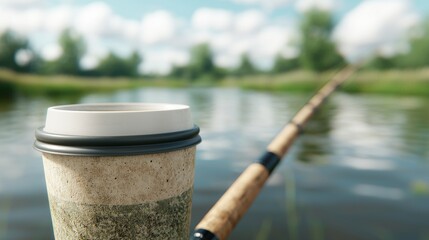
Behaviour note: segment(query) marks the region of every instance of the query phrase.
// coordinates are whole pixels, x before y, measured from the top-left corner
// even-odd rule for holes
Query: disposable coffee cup
[[[193,185],[196,144],[200,143],[199,128],[193,124],[189,107],[184,105],[137,103],[123,104],[87,104],[56,106],[48,109],[45,126],[36,130],[35,148],[42,152],[44,169],[55,238],[60,239],[188,239],[189,235],[191,203]]]

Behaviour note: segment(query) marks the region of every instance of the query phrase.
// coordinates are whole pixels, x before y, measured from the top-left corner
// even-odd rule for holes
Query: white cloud
[[[148,60],[143,62],[143,72],[153,73],[164,74],[168,73],[171,69],[173,65],[182,65],[186,64],[189,60],[189,53],[183,50],[177,49],[163,48],[165,49],[154,49],[146,52],[143,58]]]
[[[293,56],[293,52],[295,48],[290,45],[290,42],[293,37],[294,33],[291,29],[279,26],[268,26],[263,29],[255,36],[253,45],[250,51],[251,56],[256,60],[255,62],[260,68],[267,69],[271,67],[274,59],[277,54],[282,54],[291,57]]]
[[[38,6],[42,5],[45,1],[43,0],[0,0],[0,6],[6,7],[21,8],[31,7]]]
[[[172,39],[176,33],[177,24],[177,20],[172,16],[170,12],[161,10],[149,14],[144,17],[141,24],[142,30],[142,41],[147,44],[155,44],[164,42]]]
[[[120,28],[122,37],[127,40],[132,42],[134,41],[138,42],[138,40],[140,40],[141,33],[140,32],[140,23],[136,21],[132,20],[123,20],[122,23],[123,23],[121,27]]]
[[[254,43],[254,38],[250,38],[249,36],[245,37],[240,37],[236,36],[236,38],[234,42],[226,49],[229,54],[232,54],[238,57],[250,51]]]
[[[237,12],[219,9],[203,8],[197,9],[189,19],[183,20],[166,11],[157,11],[146,14],[140,21],[118,15],[108,4],[98,1],[79,7],[71,5],[60,5],[56,7],[10,8],[0,8],[0,32],[9,28],[30,37],[35,49],[40,49],[41,56],[48,60],[57,59],[62,53],[62,48],[54,43],[60,32],[68,28],[83,36],[88,50],[81,62],[82,67],[89,69],[93,68],[110,50],[124,57],[134,48],[144,55],[144,62],[142,69],[150,72],[165,73],[171,69],[172,64],[182,65],[189,61],[189,48],[198,43],[208,42],[213,50],[216,64],[225,67],[233,67],[237,65],[242,54],[249,53],[254,61],[261,66],[268,67],[271,60],[278,51],[285,53],[294,52],[286,46],[291,36],[288,31],[291,27],[269,18],[265,12],[256,9]]]
[[[60,6],[55,8],[47,10],[43,17],[45,19],[44,24],[44,29],[48,32],[58,34],[60,33],[67,28],[69,28],[72,24],[75,13],[75,11],[72,7],[68,6]]]
[[[19,49],[15,55],[15,61],[18,65],[23,66],[27,65],[33,58],[34,56],[33,52],[27,49]]]
[[[392,55],[402,49],[406,41],[408,31],[419,22],[419,17],[412,8],[409,1],[405,0],[365,0],[344,17],[335,29],[333,36],[339,45],[340,51],[352,61],[360,60],[368,57],[375,52],[387,55]]]
[[[256,37],[256,46],[254,50],[257,55],[269,57],[273,57],[278,54],[287,43],[287,32],[284,28],[271,26],[262,30]]]
[[[235,30],[241,33],[249,33],[259,29],[264,23],[265,21],[265,16],[261,11],[255,10],[249,10],[242,13],[240,13],[236,16],[235,25]]]
[[[139,21],[126,19],[114,13],[110,6],[103,2],[94,2],[85,6],[79,10],[76,16],[76,20],[73,27],[80,33],[89,38],[99,38],[106,37],[115,38],[123,40],[127,40],[133,42],[137,42],[140,37],[140,25]]]
[[[286,45],[279,53],[283,57],[288,59],[295,58],[299,55],[299,49],[296,47],[290,45]]]
[[[85,55],[84,55],[80,61],[80,66],[84,69],[88,70],[89,69],[93,69],[97,66],[99,62],[99,58],[95,56],[87,54]]]
[[[108,37],[135,43],[139,42],[141,31],[141,21],[124,18],[118,15],[104,2],[93,2],[86,5],[79,7],[68,5],[60,5],[56,7],[48,8],[38,7],[20,8],[0,7],[0,33],[7,29],[12,29],[17,32],[26,36],[32,36],[43,33],[56,36],[65,29],[71,28],[86,38],[97,38],[99,39]]]
[[[287,22],[282,21],[280,25],[274,20],[267,18],[266,13],[258,10],[248,10],[241,12],[234,13],[230,12],[220,12],[216,9],[211,9],[205,8],[194,15],[192,23],[194,28],[191,33],[193,37],[191,43],[195,43],[208,42],[213,51],[215,64],[224,67],[236,67],[239,63],[241,56],[246,53],[249,54],[256,64],[265,69],[271,67],[273,58],[279,53],[290,57],[296,55],[296,51],[288,43],[292,40],[291,26],[287,26]],[[228,20],[219,24],[218,20],[224,14],[228,14]]]
[[[214,61],[216,65],[221,67],[228,68],[234,67],[238,66],[240,59],[237,55],[226,52],[224,53],[217,54],[214,58]]]
[[[62,55],[63,51],[63,49],[57,44],[51,44],[47,45],[42,49],[41,54],[43,58],[44,59],[50,61],[57,59]]]
[[[262,8],[270,9],[274,9],[280,7],[282,7],[287,5],[292,1],[290,0],[231,0],[234,2],[239,4],[248,5],[258,5],[264,7]]]
[[[113,18],[116,18],[112,10],[106,3],[100,2],[93,2],[83,7],[76,16],[76,20],[75,27],[78,32],[87,36],[96,35],[108,35],[108,34],[114,26],[112,26]]]
[[[244,35],[238,32],[230,32],[222,34],[214,34],[210,39],[209,44],[214,51],[216,64],[223,67],[236,67],[239,63],[240,59],[243,54],[249,54],[254,61],[254,63],[263,69],[267,69],[271,67],[274,59],[277,54],[281,54],[287,57],[295,57],[298,51],[290,43],[294,35],[294,31],[290,28],[284,26],[280,26],[268,24],[267,26],[262,28],[247,35]]]
[[[39,8],[26,8],[22,9],[16,8],[0,8],[0,32],[1,32],[7,29],[11,29],[19,33],[27,36],[42,32],[57,34],[66,28],[70,27],[73,17],[74,11],[71,7],[63,6],[49,9]]]
[[[191,21],[194,28],[198,29],[211,30],[215,30],[220,31],[227,30],[231,27],[233,20],[233,16],[232,12],[225,10],[219,9],[205,8],[201,8],[196,10],[193,15]]]
[[[326,11],[333,11],[338,5],[338,1],[336,0],[298,0],[295,4],[296,9],[300,12],[305,12],[314,9]]]
[[[221,51],[229,47],[236,39],[236,38],[232,33],[226,32],[228,33],[216,34],[213,36],[207,37],[206,42],[210,42],[210,44],[212,48],[212,50],[217,51]]]
[[[4,8],[0,8],[0,31],[3,31],[7,29],[13,29],[15,32],[26,35],[39,31],[43,30],[44,22],[44,11],[38,8],[24,9]]]
[[[191,36],[189,37],[188,42],[192,45],[194,45],[202,43],[206,43],[212,41],[216,34],[210,31],[204,30],[195,31],[192,31],[190,32]]]

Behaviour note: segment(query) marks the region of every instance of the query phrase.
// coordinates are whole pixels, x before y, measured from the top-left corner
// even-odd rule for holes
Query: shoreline
[[[350,77],[337,91],[348,93],[359,94],[401,95],[422,96],[429,96],[429,68],[415,70],[388,70],[384,71],[360,70]],[[275,75],[264,75],[245,78],[247,79],[233,78],[225,79],[226,86],[236,86],[246,89],[279,92],[314,92],[322,86],[334,76],[335,72],[331,71],[319,74],[305,71],[296,71],[288,73]]]
[[[197,80],[193,82],[181,79],[172,79],[167,77],[151,79],[137,78],[130,79],[125,77],[117,78],[100,77],[96,78],[73,76],[66,76],[60,75],[50,76],[16,73],[9,70],[0,69],[0,96],[9,96],[17,93],[21,93],[27,95],[45,95],[50,96],[73,95],[84,94],[92,92],[106,92],[118,90],[139,88],[144,87],[164,87],[173,88],[196,87],[234,87],[251,90],[275,92],[313,92],[334,76],[335,71],[330,71],[322,73],[315,73],[301,70],[280,74],[262,74],[253,76],[233,77],[229,77],[216,81],[199,81]],[[429,97],[429,68],[414,70],[388,70],[384,71],[366,70],[360,70],[349,79],[345,83],[339,90],[341,92],[361,94],[401,95],[424,96]]]
[[[0,96],[11,95],[18,93],[26,95],[67,96],[85,94],[95,92],[109,92],[119,90],[140,88],[141,87],[185,87],[185,85],[177,80],[176,82],[160,79],[152,79],[148,80],[140,78],[131,79],[124,77],[114,78],[100,77],[96,78],[76,76],[56,75],[41,75],[17,73],[6,69],[0,69]]]

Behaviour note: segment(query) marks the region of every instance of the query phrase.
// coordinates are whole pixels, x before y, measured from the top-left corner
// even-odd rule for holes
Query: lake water
[[[295,143],[286,157],[275,171],[251,208],[231,235],[230,239],[307,239],[311,240],[334,239],[429,239],[429,98],[352,95],[335,93],[308,124],[305,132]],[[43,125],[46,111],[49,106],[72,103],[115,102],[164,102],[190,104],[195,122],[200,126],[203,143],[198,145],[193,202],[192,227],[196,224],[236,178],[251,163],[256,161],[272,138],[304,103],[309,98],[309,94],[270,93],[217,88],[199,89],[152,89],[148,88],[64,99],[54,99],[18,96],[0,102],[0,239],[53,239],[52,230],[42,164],[40,154],[32,149],[35,128]]]

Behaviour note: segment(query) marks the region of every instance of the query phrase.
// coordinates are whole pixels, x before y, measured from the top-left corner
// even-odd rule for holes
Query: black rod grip
[[[216,235],[209,231],[204,229],[196,229],[190,239],[191,240],[219,240],[216,236]]]
[[[278,164],[280,162],[281,158],[280,158],[275,154],[269,151],[267,151],[260,157],[259,162],[262,165],[267,169],[270,174],[272,173],[272,172]]]

